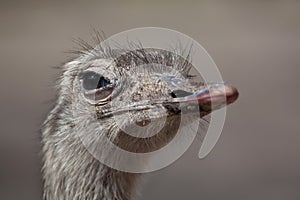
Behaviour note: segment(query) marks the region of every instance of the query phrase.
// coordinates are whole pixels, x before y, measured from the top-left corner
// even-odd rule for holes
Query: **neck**
[[[50,115],[44,124],[44,127],[42,132],[43,154],[44,165],[43,166],[44,191],[43,198],[45,200],[80,200],[84,199],[89,200],[129,200],[134,193],[135,183],[137,178],[137,174],[122,172],[109,168],[101,163],[91,155],[81,143],[79,139],[74,139],[71,137],[73,133],[65,130],[70,130],[70,124],[68,123],[57,122],[57,117],[56,113],[60,111],[54,109],[55,113]]]
[[[136,178],[136,174],[121,172],[110,168],[102,164],[91,156],[88,152],[84,152],[76,151],[76,158],[74,158],[74,151],[71,156],[67,154],[72,151],[61,153],[54,149],[52,152],[45,152],[44,167],[44,200],[66,200],[70,199],[74,200],[79,199],[86,199],[117,200],[127,200],[131,199]],[[59,154],[63,154],[63,159],[59,160]]]

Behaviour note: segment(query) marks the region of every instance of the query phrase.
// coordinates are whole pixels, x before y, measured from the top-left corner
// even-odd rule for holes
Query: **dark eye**
[[[97,73],[93,72],[86,72],[82,77],[82,85],[85,90],[89,90],[98,89],[106,86],[110,84],[111,84],[110,80],[109,80],[105,78],[101,75]]]

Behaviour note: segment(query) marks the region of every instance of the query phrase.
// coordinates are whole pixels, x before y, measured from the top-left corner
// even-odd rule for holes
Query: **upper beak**
[[[174,96],[173,103],[177,102],[181,104],[179,110],[187,112],[195,111],[194,105],[198,105],[200,112],[200,117],[207,115],[213,111],[221,108],[236,101],[239,95],[238,90],[234,87],[230,85],[224,84],[209,84],[200,89],[193,93],[191,93],[180,90],[173,91]]]

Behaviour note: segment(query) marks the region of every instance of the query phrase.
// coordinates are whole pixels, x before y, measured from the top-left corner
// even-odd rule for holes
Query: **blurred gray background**
[[[300,1],[224,1],[160,1],[156,0],[148,1],[52,1],[0,1],[0,59],[1,63],[0,84],[1,99],[0,110],[0,199],[6,200],[17,199],[41,199],[41,190],[38,128],[52,104],[50,100],[54,98],[53,84],[58,72],[51,66],[58,66],[69,59],[71,55],[63,53],[74,48],[73,38],[81,37],[89,41],[92,27],[103,30],[107,36],[132,28],[148,26],[155,26],[173,29],[189,35],[205,47],[218,66],[225,80],[238,87],[241,95],[237,103],[229,107],[224,129],[219,141],[209,156],[202,160],[197,157],[199,147],[197,142],[174,164],[164,169],[147,175],[147,180],[142,190],[142,200],[165,199],[180,200],[184,199],[227,200],[296,200],[300,199],[300,119],[299,115],[300,57]]]

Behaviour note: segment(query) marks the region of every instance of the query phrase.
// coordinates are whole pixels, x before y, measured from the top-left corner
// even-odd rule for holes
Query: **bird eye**
[[[86,72],[82,77],[82,85],[85,90],[90,90],[99,89],[106,86],[111,84],[110,80],[109,80],[105,78],[101,75],[97,73],[93,72]]]

